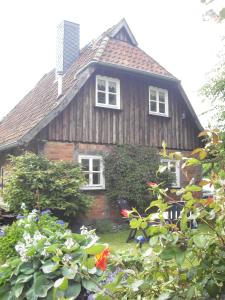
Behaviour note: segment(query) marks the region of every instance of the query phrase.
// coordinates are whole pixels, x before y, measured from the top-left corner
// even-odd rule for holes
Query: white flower
[[[69,263],[73,258],[71,255],[67,254],[65,254],[62,259],[62,262],[65,263]]]
[[[29,233],[25,232],[23,235],[24,241],[25,239],[26,244],[32,244],[32,239]]]
[[[65,243],[65,245],[67,249],[71,249],[75,244],[72,238],[68,238]]]
[[[27,209],[26,208],[26,204],[23,202],[22,201],[21,208],[23,210]]]
[[[40,231],[35,231],[34,236],[33,237],[34,241],[38,241],[46,237],[39,232]]]
[[[23,242],[18,242],[15,247],[15,249],[18,253],[20,256],[22,261],[24,261],[24,262],[28,260],[28,257],[26,255],[27,250],[25,244],[21,243]]]

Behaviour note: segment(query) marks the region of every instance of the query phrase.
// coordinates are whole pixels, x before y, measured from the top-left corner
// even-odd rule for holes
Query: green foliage
[[[126,199],[129,203],[131,207],[136,207],[140,209],[146,208],[149,203],[149,195],[147,187],[147,183],[150,181],[159,182],[163,182],[165,186],[171,184],[173,177],[167,172],[155,176],[159,166],[159,161],[160,159],[156,149],[144,146],[128,145],[119,145],[109,154],[105,158],[105,172],[107,196],[112,201],[116,201],[119,199]]]
[[[151,213],[144,217],[140,216],[137,210],[133,209],[129,214],[131,227],[136,229],[145,228],[150,239],[148,249],[137,254],[133,254],[133,259],[130,253],[121,255],[116,253],[111,262],[112,267],[119,268],[120,271],[114,279],[114,283],[109,283],[105,285],[105,289],[108,289],[113,295],[114,299],[170,299],[174,300],[183,299],[224,299],[225,292],[225,202],[224,183],[213,169],[210,179],[199,182],[199,184],[190,184],[176,192],[184,202],[179,220],[172,224],[168,224],[163,218],[163,214],[175,200],[167,194],[167,190],[163,189],[160,185],[155,185],[150,188],[152,192],[157,195],[157,199],[151,203],[149,209],[154,206],[158,211],[158,221],[152,226],[147,226],[155,219],[153,214]],[[208,142],[203,150],[193,151],[197,166],[209,161],[211,156],[210,149],[214,151],[213,159],[216,159],[215,152],[216,148],[221,146],[218,137],[218,131],[210,131]],[[216,192],[213,199],[202,199],[196,196],[196,192],[201,191],[202,187],[208,183],[213,184],[216,188]],[[188,166],[193,165],[193,158],[187,159],[183,167],[188,173]],[[190,224],[197,224],[197,227],[191,228]],[[202,135],[208,134],[204,131]],[[202,155],[205,151],[207,155]]]
[[[16,254],[15,247],[16,244],[22,236],[24,231],[24,228],[18,227],[16,222],[12,224],[12,225],[5,228],[5,236],[0,238],[0,263],[4,262],[7,258],[14,256]]]
[[[111,221],[107,219],[102,219],[104,220],[96,220],[92,225],[92,227],[96,229],[96,232],[100,234],[103,233],[112,232],[113,230],[114,223]]]
[[[95,291],[99,290],[99,282],[102,272],[95,268],[95,255],[99,255],[106,247],[106,245],[96,243],[97,237],[93,231],[87,231],[86,228],[82,228],[81,234],[76,234],[67,229],[67,225],[57,224],[57,219],[45,214],[42,216],[36,211],[34,211],[24,218],[17,221],[16,225],[24,228],[23,236],[19,238],[17,244],[15,245],[16,253],[15,257],[10,257],[5,263],[0,266],[0,299],[30,299],[34,300],[41,299],[76,299],[80,296],[84,295],[85,291]]]
[[[22,202],[26,204],[27,208],[30,210],[36,207],[41,209],[48,208],[61,210],[65,211],[65,215],[78,215],[86,212],[90,204],[90,200],[87,195],[80,190],[80,188],[85,182],[82,172],[79,166],[74,164],[61,161],[59,162],[54,162],[42,157],[36,155],[32,153],[26,153],[20,156],[10,156],[10,167],[6,179],[3,196],[5,201],[9,205],[10,209],[16,212],[20,212],[20,207]]]

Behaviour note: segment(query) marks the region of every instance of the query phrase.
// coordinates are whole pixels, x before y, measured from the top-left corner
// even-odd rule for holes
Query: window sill
[[[88,191],[101,190],[105,190],[105,187],[103,186],[87,186],[79,188],[83,191]]]
[[[162,114],[158,113],[154,112],[156,113],[152,112],[149,112],[149,115],[158,116],[159,117],[170,118],[170,116],[166,114]]]
[[[121,111],[121,108],[117,107],[102,105],[95,105],[94,108],[99,108],[110,109],[114,110]]]

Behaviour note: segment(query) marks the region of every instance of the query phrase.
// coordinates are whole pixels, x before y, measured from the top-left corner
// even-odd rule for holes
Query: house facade
[[[79,25],[65,21],[58,26],[57,55],[56,68],[44,76],[37,84],[0,123],[0,164],[3,164],[8,153],[18,153],[26,149],[54,160],[62,160],[77,161],[82,165],[88,184],[83,188],[94,195],[95,199],[93,207],[90,213],[91,218],[107,218],[113,214],[105,196],[105,187],[103,154],[110,151],[116,144],[132,144],[150,146],[161,148],[162,142],[166,141],[168,150],[175,151],[180,151],[187,155],[195,148],[199,146],[200,142],[197,136],[202,129],[198,119],[183,89],[179,80],[138,47],[137,42],[125,20],[124,19],[80,50],[79,46]],[[176,184],[178,188],[191,178],[185,177],[180,170],[180,162],[170,161],[163,161],[176,176]],[[193,169],[191,176],[198,176],[199,170]]]

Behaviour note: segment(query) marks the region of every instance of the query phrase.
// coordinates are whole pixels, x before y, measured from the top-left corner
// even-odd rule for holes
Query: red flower
[[[124,209],[120,211],[121,215],[122,215],[127,218],[129,218],[130,212],[131,214],[131,211]]]
[[[96,268],[101,269],[103,272],[106,268],[107,258],[107,255],[108,257],[110,253],[109,248],[105,248],[101,253],[95,256],[96,260]]]
[[[147,185],[152,188],[159,186],[157,184],[157,183],[152,182],[148,182]]]

